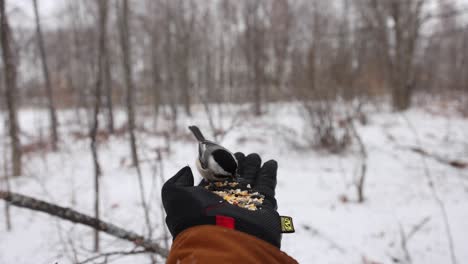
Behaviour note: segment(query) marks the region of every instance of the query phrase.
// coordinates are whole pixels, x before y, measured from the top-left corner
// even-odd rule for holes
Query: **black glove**
[[[240,181],[250,184],[253,190],[263,194],[265,197],[262,207],[256,211],[252,211],[230,204],[217,195],[207,190],[203,186],[203,182],[198,186],[194,186],[194,181],[191,169],[187,166],[182,169],[174,176],[165,183],[162,189],[162,198],[164,207],[167,214],[166,221],[168,227],[174,239],[181,232],[190,227],[198,225],[211,224],[232,227],[233,224],[234,229],[244,232],[264,240],[274,245],[279,248],[281,243],[281,223],[280,217],[276,210],[277,206],[275,194],[277,167],[277,162],[273,160],[268,161],[261,167],[261,159],[258,154],[251,154],[246,157],[241,153],[234,154],[238,160],[239,168]]]

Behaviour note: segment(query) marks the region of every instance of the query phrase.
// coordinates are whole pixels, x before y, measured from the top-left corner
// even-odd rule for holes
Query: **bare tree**
[[[177,103],[177,92],[175,78],[176,80],[175,71],[175,65],[174,61],[175,55],[174,45],[175,41],[171,30],[174,26],[173,18],[174,16],[171,3],[173,2],[169,0],[165,0],[164,6],[165,12],[164,21],[165,19],[164,31],[165,45],[164,43],[165,63],[165,85],[168,92],[167,100],[168,100],[170,106],[172,123],[172,127],[171,129],[173,133],[177,131],[178,110]]]
[[[191,79],[190,68],[193,38],[195,21],[195,13],[196,9],[192,0],[189,1],[185,0],[176,0],[176,5],[174,19],[174,25],[176,29],[175,38],[175,70],[177,74],[176,83],[181,91],[181,97],[186,115],[191,116],[191,96],[190,92],[191,84]]]
[[[36,34],[42,65],[43,74],[45,82],[45,87],[47,98],[50,120],[50,131],[52,143],[52,148],[57,151],[57,146],[59,138],[57,129],[58,128],[57,116],[53,96],[52,85],[50,79],[49,70],[48,66],[46,53],[44,45],[44,41],[41,28],[40,16],[39,14],[37,0],[32,0],[33,2],[35,18],[36,26]]]
[[[127,94],[126,99],[127,112],[128,126],[130,137],[132,164],[136,169],[138,178],[138,182],[140,190],[140,195],[144,217],[148,229],[149,237],[152,237],[152,228],[149,213],[149,208],[145,198],[145,191],[140,166],[137,149],[135,131],[135,125],[134,94],[135,88],[132,77],[132,66],[130,45],[129,22],[129,18],[130,10],[128,0],[123,0],[121,9],[119,30],[120,32],[120,43],[122,51],[124,74]]]
[[[11,31],[9,26],[8,19],[5,9],[5,0],[0,0],[0,30],[1,38],[2,56],[4,68],[5,82],[6,85],[5,90],[5,95],[8,112],[8,120],[9,134],[11,146],[11,161],[13,165],[12,172],[13,176],[20,176],[22,172],[21,154],[21,145],[19,135],[20,130],[18,120],[17,104],[18,99],[17,82],[17,67],[16,60],[14,56],[11,44],[13,43]]]
[[[274,72],[273,81],[276,89],[280,91],[285,88],[285,76],[289,54],[290,44],[291,38],[290,38],[292,23],[292,13],[289,2],[288,0],[276,0],[272,2],[270,18],[271,32],[271,38],[273,47],[274,67]]]
[[[103,72],[104,74],[103,81],[105,93],[107,113],[107,126],[109,133],[114,133],[114,127],[113,92],[113,84],[111,70],[110,47],[108,44],[108,40],[109,36],[107,26],[108,28],[108,10],[108,5],[107,0],[104,0],[104,6],[100,8],[106,9],[105,11],[101,11],[101,15],[106,17],[100,22],[104,24],[101,25],[102,45],[102,55],[104,62],[104,68]]]
[[[98,17],[99,39],[98,48],[99,52],[98,57],[97,78],[95,87],[94,100],[93,123],[90,132],[91,143],[90,145],[93,159],[94,173],[94,183],[95,193],[94,202],[95,218],[100,219],[100,205],[99,207],[100,194],[99,179],[102,173],[98,155],[97,144],[97,134],[99,127],[99,116],[101,105],[102,87],[107,74],[106,71],[106,33],[105,35],[108,13],[108,0],[103,0],[98,2],[97,1],[99,13]],[[95,229],[94,236],[94,251],[99,251],[99,230]]]
[[[160,65],[158,54],[158,50],[157,48],[160,41],[159,30],[159,24],[157,20],[153,18],[151,25],[151,32],[150,30],[151,38],[151,62],[152,84],[153,98],[154,116],[154,120],[158,121],[157,120],[159,113],[160,106],[162,102],[161,97],[161,85],[162,85]],[[150,6],[149,10],[151,10],[154,12],[159,11],[157,10],[160,6],[158,1],[150,0]]]
[[[120,43],[123,61],[124,76],[126,89],[126,101],[127,115],[128,129],[130,137],[130,143],[132,162],[132,166],[139,166],[138,156],[137,149],[135,133],[135,113],[134,100],[135,88],[132,75],[132,65],[130,41],[129,26],[129,9],[128,0],[123,0],[122,9],[120,16]]]
[[[420,31],[423,21],[422,13],[426,0],[415,0],[401,1],[397,0],[387,1],[379,1],[367,0],[355,2],[367,27],[371,32],[370,37],[376,41],[381,55],[384,59],[385,65],[388,72],[388,81],[391,87],[392,102],[395,110],[403,110],[409,108],[411,101],[411,95],[416,83],[414,62],[416,48],[420,39]],[[389,21],[393,25],[389,26]]]
[[[243,15],[245,26],[245,36],[244,45],[248,79],[249,81],[249,85],[253,85],[254,114],[258,116],[262,114],[262,97],[265,79],[266,52],[265,39],[265,29],[261,15],[260,15],[264,7],[264,3],[260,1],[249,1],[244,4],[244,10]]]
[[[353,58],[355,47],[352,36],[352,24],[350,4],[350,0],[343,0],[340,14],[342,17],[338,22],[338,47],[331,61],[331,69],[330,75],[333,76],[332,81],[333,85],[337,87],[337,92],[346,99],[352,99],[357,96],[354,83],[357,75],[353,68]]]

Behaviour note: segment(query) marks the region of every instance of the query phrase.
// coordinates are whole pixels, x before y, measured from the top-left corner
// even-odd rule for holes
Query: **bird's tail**
[[[196,126],[191,126],[187,127],[189,128],[192,133],[193,133],[197,140],[201,142],[205,141],[205,138],[198,127]]]

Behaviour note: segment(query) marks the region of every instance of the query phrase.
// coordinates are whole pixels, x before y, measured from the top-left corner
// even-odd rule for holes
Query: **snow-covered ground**
[[[364,204],[355,203],[356,193],[353,184],[361,162],[357,146],[339,155],[316,150],[293,147],[292,141],[300,141],[304,132],[304,121],[294,104],[270,105],[270,112],[260,118],[242,117],[222,140],[224,145],[234,151],[257,152],[266,160],[274,158],[279,162],[277,196],[280,214],[293,216],[297,233],[283,235],[282,249],[301,263],[393,263],[397,259],[403,262],[402,233],[407,234],[423,220],[428,220],[407,242],[407,248],[413,263],[450,263],[449,243],[441,209],[428,183],[432,179],[436,194],[442,200],[446,210],[457,263],[468,263],[468,169],[458,169],[410,150],[411,147],[421,147],[428,152],[452,160],[468,161],[468,120],[455,114],[425,110],[417,108],[398,114],[383,110],[369,109],[369,121],[367,125],[355,124],[368,151],[367,172]],[[59,152],[32,152],[24,157],[24,175],[11,181],[11,190],[73,208],[92,215],[93,209],[93,170],[88,138],[80,138],[79,132],[85,136],[86,129],[77,125],[74,111],[62,111],[60,115],[62,140]],[[0,201],[0,263],[72,263],[92,256],[92,230],[37,212],[11,207],[13,230],[6,232],[3,210],[4,203]],[[196,144],[185,128],[190,124],[197,124],[209,134],[209,128],[203,107],[195,107],[195,116],[179,120],[180,133],[171,136],[170,152],[163,152],[163,169],[157,162],[155,148],[164,150],[168,147],[162,133],[153,133],[151,116],[140,113],[138,123],[148,129],[138,132],[138,141],[142,163],[146,194],[151,207],[151,219],[155,230],[154,239],[162,239],[163,228],[160,192],[161,182],[170,177],[187,164],[194,168]],[[103,171],[101,190],[102,219],[141,233],[146,233],[135,169],[128,166],[130,162],[128,138],[123,134],[110,137],[100,143],[99,153]],[[28,143],[47,133],[47,115],[45,111],[23,110],[20,115],[24,143]],[[102,234],[102,251],[132,250],[134,245]],[[148,256],[134,255],[109,259],[117,263],[148,263]],[[124,112],[118,112],[117,123],[121,125],[125,120]],[[169,121],[159,120],[158,129],[169,127]],[[0,137],[5,138],[4,128],[0,125]],[[231,117],[222,120],[228,127]],[[6,186],[0,181],[0,189]]]

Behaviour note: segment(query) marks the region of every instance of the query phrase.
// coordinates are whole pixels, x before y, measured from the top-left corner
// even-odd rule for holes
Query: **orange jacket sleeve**
[[[271,264],[284,263],[298,263],[298,262],[274,246],[260,239],[245,233],[223,227],[211,225],[202,225],[189,228],[178,235],[174,241],[168,257],[167,263],[172,264],[184,264],[188,263],[192,264],[227,263],[267,263]]]

